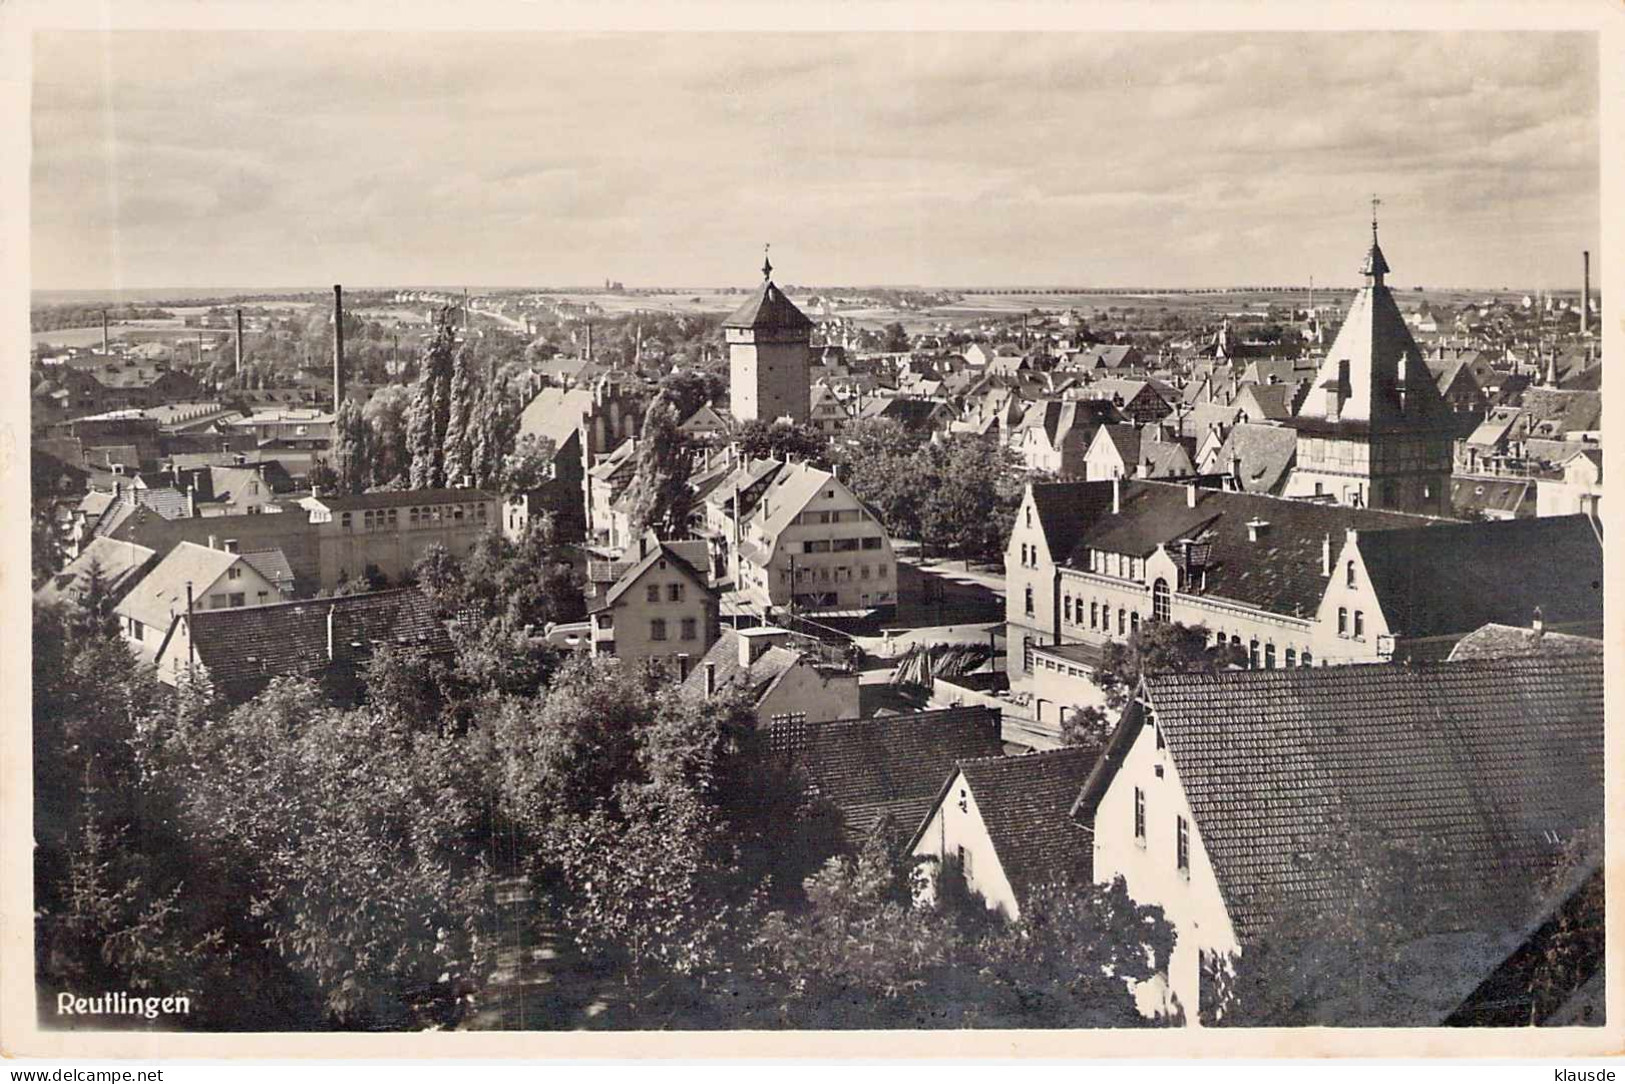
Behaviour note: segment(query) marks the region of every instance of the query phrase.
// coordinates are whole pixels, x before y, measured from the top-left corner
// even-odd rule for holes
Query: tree
[[[1112,710],[1121,710],[1135,694],[1143,677],[1148,674],[1174,672],[1213,673],[1246,662],[1243,654],[1227,645],[1207,646],[1208,632],[1203,626],[1187,626],[1176,622],[1144,621],[1131,633],[1126,642],[1114,641],[1107,646],[1102,664],[1096,671],[1095,681],[1105,693]]]
[[[36,589],[62,569],[64,556],[54,528],[47,514],[37,510],[31,520],[30,550],[31,554],[31,586]]]
[[[795,459],[816,465],[829,462],[829,447],[827,438],[811,426],[780,421],[770,422],[760,419],[752,419],[741,424],[736,431],[735,438],[743,454],[751,458]]]
[[[339,484],[339,474],[326,458],[314,458],[307,473],[306,480],[313,490],[330,493],[336,490]]]
[[[466,344],[456,354],[448,391],[447,421],[443,441],[443,458],[446,481],[448,485],[460,485],[474,473],[474,442],[477,428],[483,423],[477,420],[477,408],[482,397],[473,372],[473,350]]]
[[[681,420],[685,420],[707,402],[714,402],[725,396],[728,389],[725,377],[714,371],[698,369],[674,369],[660,381],[659,392],[671,401]]]
[[[456,350],[456,336],[451,308],[443,308],[437,313],[435,333],[423,357],[420,378],[414,390],[407,426],[407,447],[411,459],[410,481],[412,489],[443,488],[447,483],[445,457],[446,437],[450,416],[452,380]]]
[[[512,498],[539,490],[551,480],[553,472],[552,464],[556,448],[551,439],[533,434],[523,434],[515,443],[512,450],[503,457],[497,487],[504,497]]]
[[[627,495],[631,533],[634,537],[651,528],[663,539],[684,539],[689,533],[688,521],[693,495],[688,483],[692,455],[690,443],[678,427],[681,420],[671,402],[663,396],[656,396],[647,408],[636,452],[636,470]]]
[[[408,416],[413,398],[412,390],[400,385],[388,385],[375,391],[363,409],[363,415],[370,427],[369,443],[372,450],[373,485],[384,485],[395,479],[410,476],[411,455],[408,445]]]
[[[374,481],[371,444],[372,430],[363,415],[362,407],[353,399],[345,399],[340,405],[336,414],[332,452],[332,464],[336,478],[334,484],[338,492],[346,494],[357,494],[365,491]]]
[[[916,455],[925,444],[924,438],[912,433],[893,419],[864,419],[847,428],[844,441],[834,446],[837,461],[843,468],[843,478],[857,497],[870,507],[893,537],[918,538],[920,533],[919,511],[928,482],[916,475]]]
[[[943,442],[924,446],[914,457],[918,482],[924,489],[918,510],[921,542],[939,552],[963,559],[995,560],[1003,552],[1022,497],[1024,478],[1017,459],[1006,449],[969,433],[950,434]]]
[[[908,351],[911,347],[911,339],[904,325],[900,322],[894,322],[885,326],[881,346],[882,352],[891,353],[900,353]]]

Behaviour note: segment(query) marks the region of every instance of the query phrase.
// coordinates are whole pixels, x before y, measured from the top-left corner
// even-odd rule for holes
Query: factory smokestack
[[[110,354],[109,325],[107,312],[104,308],[101,313],[103,354]]]
[[[336,283],[333,288],[334,298],[334,309],[333,314],[334,328],[333,377],[334,399],[334,408],[336,413],[343,399],[343,340],[342,319],[343,313],[342,286]]]
[[[1583,254],[1583,285],[1581,303],[1581,315],[1580,330],[1582,335],[1589,333],[1590,287],[1590,258],[1588,249]]]
[[[589,321],[586,325],[586,360],[590,363],[593,359],[593,324]]]
[[[236,309],[235,314],[235,373],[238,378],[242,377],[243,367],[243,326],[241,309]]]

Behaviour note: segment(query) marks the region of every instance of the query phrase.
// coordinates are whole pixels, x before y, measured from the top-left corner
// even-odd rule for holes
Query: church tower
[[[732,415],[741,421],[761,418],[770,423],[785,415],[801,425],[810,420],[810,340],[813,324],[771,280],[772,264],[764,258],[762,284],[752,297],[723,323],[730,354],[730,399]]]
[[[1298,410],[1285,424],[1297,430],[1296,460],[1284,494],[1291,497],[1324,496],[1343,504],[1437,515],[1448,515],[1454,421],[1384,279],[1390,268],[1378,244],[1376,212],[1373,199],[1372,242],[1361,271],[1367,282],[1350,304],[1348,314]]]

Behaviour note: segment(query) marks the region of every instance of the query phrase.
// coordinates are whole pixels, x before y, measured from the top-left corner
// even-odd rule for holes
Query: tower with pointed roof
[[[740,421],[759,419],[771,422],[785,416],[803,425],[810,420],[810,340],[813,322],[792,303],[772,280],[772,264],[764,257],[762,283],[747,302],[726,319],[723,326],[730,353],[730,403],[733,416]]]
[[[1284,423],[1297,431],[1296,461],[1284,494],[1293,497],[1322,496],[1344,504],[1399,511],[1441,515],[1448,514],[1454,421],[1384,279],[1391,270],[1378,242],[1374,199],[1371,244],[1361,270],[1367,282],[1350,304],[1347,316],[1295,415]]]

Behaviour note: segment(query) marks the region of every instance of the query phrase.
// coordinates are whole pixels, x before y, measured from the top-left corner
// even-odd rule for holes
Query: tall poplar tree
[[[447,422],[443,440],[443,460],[447,485],[461,486],[466,476],[473,474],[472,431],[477,424],[474,420],[480,406],[481,389],[474,376],[474,362],[472,348],[466,344],[457,352],[448,388]]]
[[[410,482],[413,489],[442,488],[447,479],[444,457],[450,410],[450,387],[454,369],[456,349],[455,331],[450,308],[442,308],[437,314],[435,334],[423,357],[421,371],[408,415],[407,444],[411,459]]]

